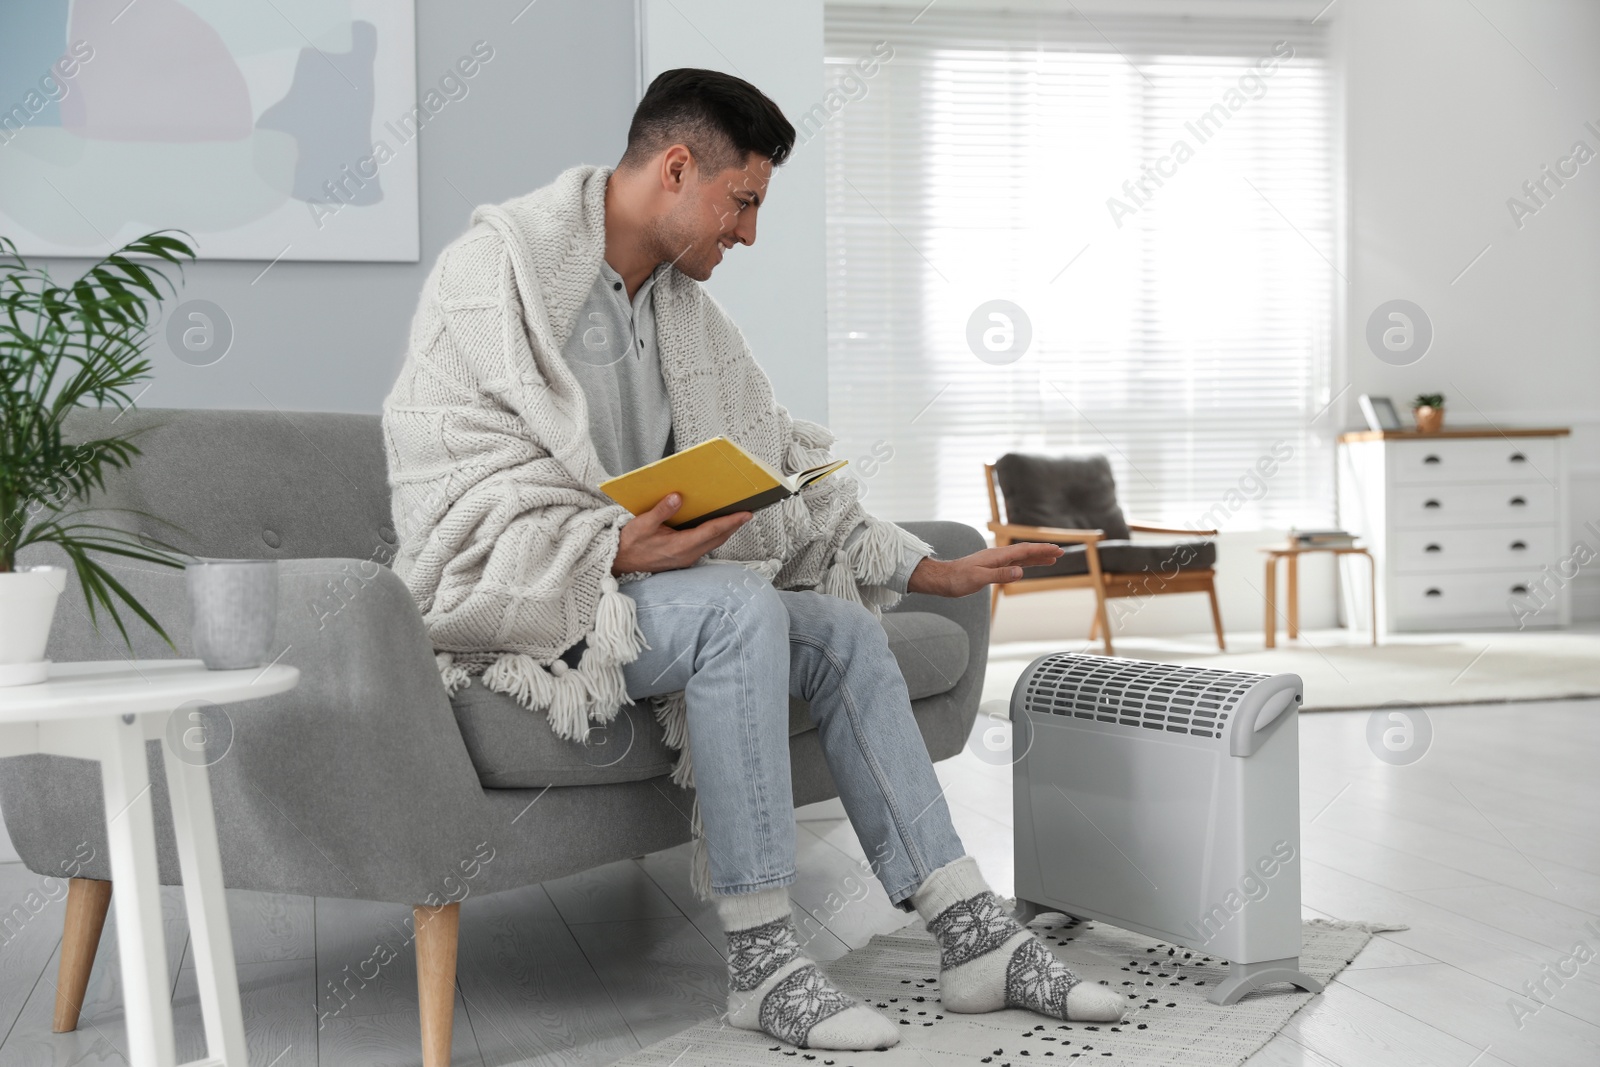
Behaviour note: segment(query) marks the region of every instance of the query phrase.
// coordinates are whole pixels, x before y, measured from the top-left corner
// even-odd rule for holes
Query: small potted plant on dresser
[[[77,406],[130,405],[132,388],[149,377],[150,364],[143,354],[163,284],[170,293],[174,287],[153,260],[180,265],[195,252],[181,239],[159,232],[139,238],[101,260],[74,282],[58,286],[45,269],[27,263],[10,240],[0,236],[0,687],[44,681],[49,669],[44,653],[57,600],[67,583],[67,566],[18,566],[18,553],[31,546],[53,545],[79,579],[92,622],[104,611],[127,641],[119,602],[166,638],[158,622],[95,556],[105,554],[169,566],[182,565],[165,545],[95,521],[85,513],[91,493],[104,488],[106,472],[127,467],[141,452],[128,433],[70,444],[63,441],[63,421]]]
[[[1418,433],[1437,433],[1442,429],[1444,417],[1444,395],[1435,393],[1433,394],[1420,394],[1413,400],[1413,413]]]

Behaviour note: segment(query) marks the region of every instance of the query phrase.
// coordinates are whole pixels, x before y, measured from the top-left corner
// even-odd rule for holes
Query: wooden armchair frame
[[[1146,572],[1112,572],[1102,569],[1098,546],[1106,537],[1103,530],[1075,529],[1009,523],[1003,519],[993,463],[983,465],[991,514],[988,529],[993,533],[997,547],[1028,541],[1084,544],[1088,570],[1086,574],[1024,578],[1012,583],[992,586],[991,619],[995,615],[1001,596],[1077,588],[1093,589],[1097,600],[1088,639],[1102,638],[1105,655],[1115,655],[1106,607],[1107,599],[1185,593],[1204,592],[1208,597],[1219,650],[1226,651],[1224,631],[1214,584],[1215,568],[1181,570],[1171,576]],[[1215,537],[1219,531],[1181,529],[1129,522],[1132,532],[1184,535],[1190,537]]]

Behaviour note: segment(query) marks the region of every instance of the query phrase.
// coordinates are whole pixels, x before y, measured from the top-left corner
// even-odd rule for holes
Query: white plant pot
[[[44,654],[57,601],[66,586],[67,572],[62,566],[23,567],[16,571],[0,573],[0,687],[31,684],[46,680],[49,665]]]

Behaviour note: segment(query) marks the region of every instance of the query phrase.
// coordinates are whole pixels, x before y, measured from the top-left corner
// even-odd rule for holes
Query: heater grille
[[[1198,668],[1159,663],[1063,653],[1050,656],[1037,663],[1028,679],[1024,697],[1029,711],[1220,740],[1227,720],[1245,694],[1269,675]]]

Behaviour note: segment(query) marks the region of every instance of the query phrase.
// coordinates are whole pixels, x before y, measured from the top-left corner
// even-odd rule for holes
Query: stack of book
[[[1351,547],[1355,544],[1356,536],[1341,529],[1315,530],[1300,530],[1291,528],[1289,532],[1289,543],[1291,547],[1302,548],[1328,548]]]

